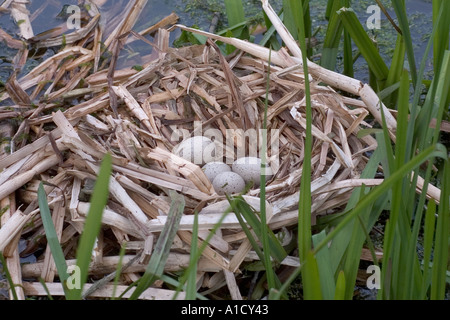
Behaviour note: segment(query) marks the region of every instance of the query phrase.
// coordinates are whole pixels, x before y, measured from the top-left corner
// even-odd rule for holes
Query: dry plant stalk
[[[57,283],[49,282],[45,284],[49,292],[46,291],[40,282],[26,282],[23,286],[26,294],[32,296],[47,296],[47,294],[54,296],[64,296],[64,292],[61,285]],[[171,300],[175,295],[175,291],[171,290],[154,288],[150,287],[144,291],[140,297],[140,299],[147,300]],[[89,295],[89,298],[111,298],[114,290],[117,298],[128,289],[128,286],[120,285],[116,286],[112,285],[105,285],[105,286],[95,291]],[[177,295],[177,300],[185,300],[185,293],[181,292]],[[125,299],[129,298],[134,290],[130,290],[123,295],[124,300]],[[85,287],[88,291],[92,285],[92,284],[86,284]]]
[[[26,4],[21,1],[12,0],[11,4],[11,14],[15,21],[19,27],[21,37],[25,39],[29,39],[34,36],[32,28],[29,17],[29,12],[27,8],[26,9]],[[3,4],[7,6],[10,4]]]

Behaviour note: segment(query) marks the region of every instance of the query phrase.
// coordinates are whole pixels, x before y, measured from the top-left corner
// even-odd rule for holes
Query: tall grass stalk
[[[421,288],[420,287],[421,294],[420,299],[426,299],[430,281],[431,281],[431,259],[433,243],[434,242],[435,226],[436,218],[435,220],[436,210],[436,204],[434,200],[429,200],[428,205],[425,216],[424,229],[424,246],[422,269],[423,267],[423,274]]]
[[[262,261],[264,261],[264,255],[258,245],[256,240],[251,232],[252,230],[262,244],[262,239],[261,234],[264,227],[262,226],[261,219],[258,217],[259,213],[247,203],[243,197],[240,195],[232,198],[228,195],[227,197],[230,203],[231,208],[236,215],[237,218],[240,219],[241,226],[251,242],[253,238],[252,245]],[[277,238],[270,228],[266,228],[267,243],[265,248],[276,263],[280,263],[287,255],[287,254]]]
[[[267,76],[264,109],[264,114],[262,136],[262,140],[260,152],[261,162],[260,187],[260,209],[261,229],[261,233],[260,237],[262,241],[263,252],[264,256],[264,263],[266,270],[268,284],[270,293],[272,288],[276,288],[275,275],[274,270],[273,272],[270,256],[270,252],[268,234],[268,230],[266,212],[266,173],[267,161],[266,157],[267,151],[267,114],[269,97],[270,81],[270,76],[271,68],[270,70],[271,58],[271,51],[270,49],[269,54]]]
[[[0,260],[3,270],[2,270],[5,274],[6,279],[9,285],[13,300],[18,300],[18,298],[14,282],[13,281],[10,273],[7,266],[6,260],[3,255],[3,252],[0,251]]]
[[[306,159],[311,159],[312,141],[312,117],[311,96],[308,66],[307,56],[306,35],[305,30],[307,23],[304,18],[304,1],[288,0],[287,2],[295,24],[302,55],[302,64],[305,82],[306,112],[306,135],[304,147],[304,157],[306,161],[303,162],[299,201],[298,230],[298,244],[300,263],[303,264],[301,273],[305,299],[316,299],[321,298],[320,283],[317,266],[317,262],[314,256],[311,252],[312,246],[311,219],[311,162]]]
[[[159,237],[144,274],[140,279],[136,288],[130,296],[130,300],[135,300],[152,284],[163,275],[165,265],[170,252],[170,248],[172,247],[173,241],[178,230],[179,224],[184,210],[185,204],[184,196],[174,191],[170,191],[171,204],[167,218],[167,221]]]
[[[351,38],[356,45],[367,62],[369,69],[374,75],[377,81],[378,91],[384,89],[386,80],[388,76],[389,70],[374,43],[369,37],[360,22],[354,11],[350,8],[343,7],[337,12],[340,17],[345,29],[350,35]]]
[[[337,13],[340,8],[349,6],[349,0],[328,0],[329,13],[328,24],[323,45],[321,60],[321,65],[326,68],[334,71],[336,67],[338,52],[343,30],[344,30],[341,18]],[[350,62],[353,66],[352,55],[352,50],[350,45]],[[347,50],[345,50],[349,48],[345,46],[344,54],[348,54]],[[348,63],[348,55],[346,58],[344,63]]]
[[[188,273],[186,291],[186,300],[193,300],[196,298],[197,288],[196,290],[197,270],[197,263],[198,261],[194,259],[197,255],[198,247],[198,214],[196,211],[194,214],[194,223],[193,227],[192,236],[190,256],[190,272]]]
[[[402,32],[402,35],[405,41],[406,47],[406,52],[409,64],[410,70],[413,86],[416,86],[418,80],[417,71],[414,52],[413,48],[413,44],[407,16],[406,8],[404,0],[392,0],[392,4],[393,6],[399,22],[399,26]]]
[[[196,272],[196,266],[198,263],[203,252],[211,240],[214,235],[220,227],[227,215],[233,210],[231,204],[224,212],[220,218],[214,226],[210,231],[207,237],[201,243],[200,247],[196,250],[195,254],[191,254],[190,261],[188,267],[178,281],[167,276],[162,276],[161,279],[166,282],[172,284],[176,283],[176,293],[173,298],[176,299],[180,291],[187,290],[186,283],[190,278],[195,276]],[[200,299],[206,299],[201,295],[197,294],[196,297]],[[194,241],[192,242],[198,245],[198,242]]]
[[[115,274],[114,280],[113,283],[113,288],[112,295],[111,299],[114,300],[116,299],[116,291],[120,276],[122,271],[123,263],[123,258],[125,254],[126,250],[127,243],[125,242],[123,242],[120,249],[119,254],[119,259]]]
[[[91,260],[92,252],[99,232],[101,228],[103,212],[108,200],[109,194],[109,183],[112,166],[112,156],[108,152],[103,158],[93,192],[87,217],[85,222],[84,227],[77,250],[76,259],[76,264],[80,270],[80,288],[71,289],[67,298],[73,300],[77,300],[81,299],[83,287],[87,280],[88,276],[89,267]]]
[[[66,281],[70,278],[67,272],[67,266],[61,246],[58,240],[50,212],[45,191],[41,181],[38,191],[38,199],[40,211],[48,243],[50,247],[51,251],[65,295],[67,300],[80,300],[82,295],[82,289],[87,279],[88,270],[95,241],[99,231],[100,231],[102,214],[108,198],[109,193],[108,189],[111,169],[112,167],[112,159],[110,154],[106,154],[102,162],[91,200],[91,204],[84,226],[83,232],[77,250],[77,255],[76,266],[80,269],[79,280],[80,287],[68,288]]]
[[[437,223],[436,227],[435,244],[434,256],[432,270],[432,276],[430,290],[430,298],[436,300],[442,300],[445,298],[446,280],[446,273],[448,269],[449,247],[448,241],[450,233],[450,205],[449,201],[450,195],[450,160],[446,159],[444,166],[444,177],[443,186],[441,192],[445,196],[441,197],[441,202],[439,206]]]
[[[55,228],[52,219],[49,206],[47,201],[47,197],[42,182],[40,182],[38,189],[38,201],[42,220],[48,245],[49,245],[52,256],[54,260],[57,271],[66,297],[70,297],[70,293],[68,288],[66,282],[70,275],[67,272],[67,266],[64,255],[63,251],[59,242]]]
[[[290,0],[283,0],[283,22],[295,40],[300,41],[303,33],[303,38],[307,38],[311,41],[312,30],[310,12],[309,0],[298,0],[294,2]],[[312,48],[305,45],[305,49],[304,53],[307,58],[311,57],[312,53]]]

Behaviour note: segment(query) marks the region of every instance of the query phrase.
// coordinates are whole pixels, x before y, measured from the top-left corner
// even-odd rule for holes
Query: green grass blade
[[[353,224],[349,224],[343,231],[336,236],[331,244],[330,250],[331,256],[331,262],[333,266],[333,271],[335,275],[339,269],[339,265],[340,265],[345,254],[346,249],[349,245],[352,236]],[[371,156],[366,166],[361,175],[361,178],[373,178],[378,168],[380,162],[383,156],[382,149],[378,147]],[[344,212],[348,212],[355,207],[360,199],[362,192],[367,189],[362,190],[362,187],[355,189],[352,194],[348,202]],[[324,218],[319,218],[321,219],[317,221],[320,221]]]
[[[442,61],[439,75],[438,79],[437,84],[436,94],[434,98],[434,104],[437,105],[437,112],[433,114],[436,116],[436,128],[433,135],[433,142],[436,143],[438,142],[440,131],[439,129],[441,125],[444,113],[444,112],[448,112],[448,103],[446,95],[448,95],[450,88],[450,51],[446,50],[444,54]]]
[[[369,234],[368,229],[365,224],[365,223],[361,217],[362,216],[358,216],[359,225],[361,226],[361,230],[362,229],[365,236],[367,245],[369,248],[372,258],[374,265],[379,266],[378,261],[375,250],[375,247],[373,242]],[[377,214],[377,220],[378,218],[379,214],[378,216]]]
[[[240,23],[244,21],[245,21],[245,14],[242,2],[242,0],[226,0],[224,2],[225,4],[225,8],[229,26],[232,26]]]
[[[232,36],[241,39],[249,39],[250,35],[247,28],[244,9],[242,2],[242,0],[225,0],[225,6],[226,14],[229,26],[234,28],[230,32],[226,32],[227,36]],[[241,26],[236,28],[235,26],[239,25],[244,24]]]
[[[328,0],[327,3],[326,9],[325,12],[325,18],[328,20],[330,20],[332,14],[333,6],[336,1],[334,0]]]
[[[337,56],[340,42],[342,36],[343,26],[342,22],[337,12],[339,9],[345,5],[343,0],[338,0],[336,1],[332,1],[332,7],[330,10],[330,19],[328,24],[326,33],[323,45],[321,60],[321,66],[334,71],[336,67]]]
[[[398,35],[397,38],[394,53],[389,70],[388,77],[385,85],[385,89],[391,87],[400,81],[400,80],[404,66],[405,48],[405,43],[401,35]],[[394,102],[396,99],[396,95],[391,93],[391,96],[387,99],[382,97],[380,92],[380,96],[383,100],[387,106],[393,106]]]
[[[47,196],[44,189],[42,181],[38,189],[38,200],[40,211],[41,216],[48,244],[50,248],[58,273],[61,282],[66,296],[67,297],[71,294],[66,285],[66,281],[69,276],[67,272],[67,266],[63,251],[59,242],[50,211],[47,200]]]
[[[185,289],[185,286],[184,286],[178,281],[168,276],[163,274],[160,278],[162,281],[174,287]],[[197,293],[196,294],[196,298],[200,300],[208,300],[204,295]]]
[[[304,161],[303,164],[300,190],[298,231],[299,235],[298,239],[299,243],[299,255],[301,263],[306,258],[306,254],[311,250],[311,165],[310,161]],[[306,135],[304,151],[306,160],[311,158],[312,139],[311,128],[312,119],[311,100],[310,84],[308,77],[305,77],[306,112]],[[293,16],[299,37],[300,48],[302,52],[303,66],[303,73],[308,75],[308,68],[306,50],[306,37],[303,27],[305,24],[302,14],[295,14]],[[304,12],[302,1],[290,0],[285,2],[288,9],[294,12]]]
[[[43,278],[39,277],[39,281],[44,289],[47,295],[47,298],[52,301],[53,300],[54,300],[47,286],[46,285],[46,284]]]
[[[308,39],[310,40],[312,37],[312,24],[310,10],[310,0],[302,0],[303,17],[301,26],[302,26],[299,36],[302,37],[302,33],[304,34],[305,40]],[[307,58],[311,58],[313,52],[313,48],[312,47],[308,45],[306,48]],[[294,18],[298,21],[299,17]],[[300,42],[300,37],[299,40]]]
[[[445,51],[449,49],[450,27],[450,19],[438,19],[440,12],[444,12],[446,13],[450,12],[450,2],[445,0],[433,0],[432,4],[433,12],[433,24],[436,24],[438,31],[435,35],[433,39],[433,48],[434,52],[433,57],[435,74],[437,74]]]
[[[334,298],[334,300],[345,300],[346,283],[345,276],[344,272],[341,270],[338,275],[337,281],[336,284],[336,288]]]
[[[3,255],[3,252],[0,251],[0,261],[3,268],[3,270],[2,270],[5,274],[6,279],[9,285],[13,298],[13,300],[18,300],[17,291],[16,293],[15,285],[13,281],[10,273],[7,266],[6,260]]]
[[[260,260],[265,266],[266,275],[272,277],[272,282],[269,287],[269,293],[272,289],[277,290],[282,286],[274,271],[270,257],[267,257],[267,252],[262,251],[247,225],[248,224],[261,242],[261,231],[262,233],[261,221],[257,218],[255,212],[241,196],[234,197],[232,200],[228,195],[227,198],[230,203],[231,208],[235,214],[243,230]],[[268,251],[275,261],[279,263],[288,255],[271,229],[267,228],[267,243],[264,250]]]
[[[318,268],[319,277],[322,295],[324,300],[332,300],[335,294],[336,288],[333,269],[332,270],[331,258],[329,250],[326,248],[317,253],[315,257],[317,262]],[[312,236],[314,246],[324,239],[326,235],[325,230],[323,230],[319,233]]]
[[[432,276],[431,299],[443,299],[445,294],[445,285],[446,271],[448,267],[448,241],[450,230],[450,206],[449,202],[450,192],[450,161],[448,157],[444,163],[444,168],[442,180],[443,185],[441,191],[441,196],[438,211],[438,216],[436,229],[435,250],[433,263]],[[436,95],[434,100],[438,108],[436,118],[436,128],[433,137],[433,142],[438,141],[439,137],[439,129],[444,112],[448,109],[446,94],[448,95],[450,88],[450,51],[446,50],[443,56],[437,86]]]
[[[390,272],[387,272],[386,265],[383,265],[382,276],[383,281],[390,283],[382,291],[383,297],[388,297],[391,299],[406,299],[407,295],[411,293],[408,287],[413,281],[417,281],[418,274],[413,274],[413,270],[412,266],[416,264],[416,257],[407,250],[412,246],[411,242],[410,227],[411,213],[405,210],[404,197],[403,192],[406,192],[406,196],[415,195],[415,188],[411,189],[410,179],[402,178],[393,183],[392,190],[390,214],[390,228],[385,232],[384,247],[384,259],[390,262],[388,266]],[[409,82],[407,79],[407,73],[403,72],[398,100],[399,117],[396,135],[397,136],[395,159],[393,155],[388,132],[386,128],[384,113],[382,111],[383,129],[383,147],[386,151],[387,159],[387,164],[384,168],[385,176],[389,176],[400,168],[406,160],[407,155],[405,155],[407,135],[407,121],[409,98]]]
[[[112,293],[111,300],[116,300],[116,291],[119,280],[122,270],[123,262],[123,258],[125,254],[126,250],[126,242],[123,242],[120,249],[119,254],[119,260],[117,265],[116,272],[113,283],[113,289]]]
[[[438,157],[445,158],[447,157],[445,149],[442,145],[431,145],[396,171],[380,185],[376,187],[356,205],[354,209],[346,215],[338,226],[330,232],[324,240],[315,248],[315,252],[317,252],[323,248],[330,241],[355,217],[359,214],[371,203],[390,189],[394,183],[405,176],[409,172],[425,161],[433,157]]]
[[[274,26],[271,26],[264,35],[259,44],[259,45],[264,46],[269,46],[275,50],[277,50],[281,49],[281,46],[276,38],[276,30]]]
[[[236,199],[233,200],[229,199],[230,203],[241,226],[247,238],[250,242],[254,250],[259,257],[260,261],[264,263],[265,274],[268,284],[270,293],[273,290],[277,290],[281,285],[279,281],[274,272],[270,256],[267,260],[267,252],[262,252],[258,244],[250,230],[247,226],[244,220],[243,216],[247,215],[252,213],[245,213],[247,210],[239,209],[236,204]],[[268,250],[269,253],[271,247],[267,248],[267,244],[265,250]],[[270,300],[272,298],[269,294]],[[259,236],[261,235],[255,232]],[[269,278],[271,279],[269,283]]]
[[[202,243],[196,254],[191,261],[193,263],[198,263],[199,260],[203,252],[210,241],[221,225],[228,214],[234,209],[230,205],[224,212],[217,223],[216,223]],[[180,290],[184,290],[187,279],[193,267],[190,263],[184,274],[180,278],[177,285],[177,292],[174,298],[175,300]],[[197,299],[199,296],[197,293]]]
[[[194,217],[194,222],[192,234],[191,248],[190,257],[189,272],[187,277],[186,294],[186,300],[195,300],[197,292],[196,286],[197,272],[197,262],[195,259],[198,249],[198,214],[199,213],[195,212]]]
[[[283,0],[283,9],[284,17],[283,22],[295,40],[301,40],[301,38],[310,38],[312,33],[311,30],[311,22],[309,4],[309,0]],[[307,48],[305,44],[305,49],[306,57],[310,57],[312,53],[312,48]]]
[[[101,228],[102,218],[103,212],[107,202],[109,194],[109,183],[112,166],[112,158],[110,154],[105,154],[104,158],[102,161],[91,199],[90,207],[85,222],[84,227],[77,250],[76,261],[77,261],[77,265],[80,269],[80,280],[81,286],[79,289],[75,288],[69,291],[70,299],[78,300],[81,299],[83,286],[87,280],[89,267],[91,260],[92,251],[99,232]]]
[[[401,79],[398,104],[398,113],[395,150],[395,165],[389,164],[393,171],[397,168],[399,168],[403,165],[405,161],[406,139],[409,108],[409,79],[407,71],[404,69]],[[400,214],[402,202],[402,193],[403,181],[399,180],[394,184],[391,202],[391,221],[395,226]],[[388,135],[387,130],[385,130],[385,137]]]
[[[383,149],[385,153],[385,157],[383,165],[383,172],[385,177],[389,177],[395,169],[395,162],[394,153],[391,142],[388,130],[387,129],[386,121],[384,111],[383,109],[380,109],[382,118],[382,135],[377,136],[377,141],[379,145]]]
[[[434,117],[436,120],[436,128],[439,128],[442,120],[443,115],[448,104],[445,100],[445,96],[450,89],[450,55],[447,50],[443,57],[439,75],[434,79],[426,97],[425,103],[416,121],[418,125],[415,131],[414,130],[416,143],[420,149],[425,148],[428,144],[438,142],[440,130],[431,128],[427,125]],[[422,209],[426,200],[426,190],[431,178],[432,168],[431,162],[427,168],[424,179],[424,190],[422,190],[417,207]],[[411,117],[412,117],[418,107],[417,103],[419,94],[416,92],[414,99]],[[425,62],[423,59],[419,73],[419,80],[422,78]],[[418,173],[416,171],[413,185],[415,185]],[[430,48],[430,41],[427,47],[427,52]],[[433,32],[434,34],[438,28],[434,27]],[[408,129],[408,133],[413,127],[409,126]],[[442,13],[438,18],[442,20]],[[407,147],[412,147],[409,143]],[[414,122],[410,121],[409,125]]]
[[[445,298],[446,280],[446,274],[448,266],[449,247],[450,225],[450,205],[449,201],[450,195],[450,160],[446,159],[444,166],[444,174],[443,183],[438,211],[437,225],[436,226],[435,246],[432,270],[432,277],[430,298],[433,300],[442,300]]]
[[[299,2],[301,1],[298,1],[291,6],[291,4],[292,4],[290,0],[283,0],[283,22],[286,27],[291,34],[294,39],[298,40],[298,27],[295,20],[295,16],[300,15],[301,11],[299,7]]]
[[[343,8],[338,11],[338,15],[340,16],[345,28],[350,34],[352,39],[369,65],[370,70],[375,74],[376,79],[382,83],[387,79],[389,70],[374,44],[365,31],[354,11],[350,8]]]
[[[302,279],[304,290],[304,296],[308,299],[322,299],[319,274],[316,258],[311,251],[312,236],[311,229],[311,162],[307,159],[311,159],[312,145],[312,114],[311,95],[309,78],[305,77],[306,118],[306,135],[304,149],[304,157],[301,180],[299,201],[298,228],[298,246],[300,262],[304,264],[302,268]],[[305,75],[309,74],[307,58],[306,35],[303,26],[307,25],[302,14],[297,14],[293,16],[297,27],[299,44],[302,52],[302,58],[303,72]],[[291,10],[297,12],[304,12],[303,1],[289,0],[288,3]]]
[[[384,299],[388,300],[391,296],[391,282],[392,258],[388,256],[383,262],[383,266],[381,274],[381,287],[376,298],[380,300]],[[385,233],[383,247],[383,251],[390,252],[391,250],[391,242],[390,237],[392,236],[392,232],[390,232],[391,227],[391,223],[389,219],[387,219],[385,227]]]
[[[135,300],[156,280],[163,274],[164,268],[175,236],[184,210],[185,204],[184,196],[179,194],[174,191],[170,191],[171,200],[171,204],[167,218],[166,224],[161,232],[152,254],[148,265],[137,287],[130,297],[130,300]]]
[[[351,228],[351,237],[345,255],[345,259],[343,262],[343,269],[346,281],[346,287],[345,298],[351,300],[353,296],[353,290],[356,283],[357,276],[360,263],[362,249],[365,242],[369,238],[367,230],[371,229],[382,212],[385,208],[388,201],[388,197],[380,196],[373,204],[369,204],[356,218],[353,223],[353,227],[350,223],[349,225]],[[367,195],[364,187],[360,187],[360,199],[364,198]],[[346,232],[344,228],[343,232]]]
[[[353,78],[354,76],[354,69],[353,65],[354,65],[353,51],[351,37],[348,31],[344,30],[344,68],[343,73],[348,76]]]
[[[385,87],[383,90],[378,93],[378,97],[379,96],[381,100],[385,101],[389,100],[387,98],[394,96],[394,93],[398,90],[400,86],[400,82],[397,82],[393,84]],[[359,132],[357,133],[359,134]],[[359,135],[357,136],[359,137]]]
[[[399,266],[399,270],[401,270],[401,275],[402,285],[400,286],[401,290],[401,294],[398,298],[411,300],[412,299],[418,299],[420,296],[420,292],[423,276],[420,267],[420,263],[416,252],[418,237],[418,227],[422,218],[422,210],[417,210],[412,232],[408,238],[402,240],[402,251],[403,257]],[[405,226],[409,228],[409,225]]]
[[[430,285],[431,279],[430,267],[432,250],[435,232],[435,224],[436,204],[434,200],[429,200],[428,205],[425,217],[424,236],[424,240],[423,265],[423,272],[421,292],[421,299],[425,299]]]
[[[246,213],[242,213],[246,211],[245,210],[239,209],[234,201],[234,200],[229,199],[230,203],[237,218],[247,238],[250,242],[253,248],[261,261],[264,261],[264,255],[257,242],[251,232],[249,228],[248,228],[243,216],[247,215]]]
[[[422,296],[421,291],[423,280],[417,255],[415,251],[419,228],[419,224],[422,218],[422,208],[425,200],[426,188],[422,190],[417,209],[412,233],[409,226],[411,222],[415,199],[415,187],[417,179],[417,171],[412,182],[408,179],[396,182],[393,187],[391,210],[391,228],[385,234],[385,241],[384,258],[391,261],[389,275],[392,279],[387,279],[387,274],[383,268],[383,281],[388,281],[391,286],[385,286],[381,296],[396,299],[416,299]],[[412,139],[409,133],[410,126],[405,130],[408,125],[409,93],[409,84],[405,72],[402,77],[399,96],[399,107],[395,165],[389,159],[389,168],[398,168],[408,159],[409,153],[407,149],[412,147],[410,143]],[[419,144],[421,149],[431,143],[435,144],[438,139],[432,141],[429,129],[422,126],[422,140]],[[427,95],[426,102],[422,112],[431,107],[431,100],[436,90],[436,81]],[[430,180],[431,166],[428,166],[424,183],[426,187]],[[443,76],[439,84],[442,88],[449,84]],[[412,110],[414,114],[418,95],[416,91]],[[419,75],[419,81],[421,81],[424,66],[422,63]],[[423,122],[428,124],[431,116],[430,112],[427,119]],[[388,133],[384,130],[386,139]],[[390,146],[386,150],[389,154]],[[447,71],[444,67],[443,74]],[[386,140],[385,145],[390,143]],[[429,50],[429,44],[426,49]]]
[[[319,273],[317,261],[313,252],[309,251],[306,255],[305,263],[302,268],[302,279],[304,296],[305,300],[321,300],[323,299],[321,290],[321,286]]]
[[[260,238],[262,231],[261,222],[259,218],[258,220],[257,214],[248,204],[242,196],[238,196],[233,199],[233,210],[235,210],[242,215],[245,220],[249,225],[258,237],[258,238],[262,243],[262,239]],[[288,255],[276,237],[271,229],[267,228],[267,245],[270,251],[270,254],[276,262],[280,262]],[[264,259],[262,257],[262,262]]]
[[[260,237],[263,249],[264,259],[263,261],[266,269],[267,279],[269,287],[269,290],[276,287],[275,274],[272,268],[272,265],[270,257],[270,246],[268,234],[269,229],[267,225],[266,208],[266,167],[267,161],[266,157],[267,149],[267,114],[269,98],[270,80],[270,75],[271,71],[270,67],[271,61],[271,49],[269,52],[268,68],[267,73],[266,90],[264,108],[264,112],[262,140],[262,146],[260,152],[261,157],[260,190],[260,208],[261,230]]]
[[[409,108],[409,79],[408,72],[404,70],[401,77],[401,81],[400,86],[398,103],[397,128],[396,133],[395,156],[395,167],[389,166],[395,170],[394,168],[400,168],[404,164],[406,156],[405,151],[406,153],[407,128]],[[398,180],[394,186],[392,201],[392,206],[391,210],[396,211],[400,210],[401,203],[403,198],[401,197],[403,182]],[[385,136],[388,134],[385,130]]]
[[[267,30],[264,35],[259,44],[262,46],[270,47],[274,50],[278,50],[282,47],[278,40],[276,36],[276,30],[272,23],[265,12],[263,12],[264,21],[266,26]],[[280,19],[283,20],[284,13],[283,15],[282,9],[279,15]]]
[[[374,245],[372,240],[370,237],[369,232],[366,227],[363,220],[362,220],[360,216],[358,216],[359,224],[363,230],[366,237],[367,246],[369,247],[370,253],[372,257],[373,263],[379,268],[377,255],[375,251],[375,245]],[[377,218],[378,220],[378,215]]]
[[[295,269],[289,277],[281,286],[279,290],[274,290],[274,289],[270,292],[271,296],[270,295],[271,300],[280,300],[283,294],[287,291],[289,287],[295,279],[297,279],[300,274],[301,274],[301,266]]]
[[[411,109],[410,120],[408,124],[408,131],[407,135],[408,139],[407,149],[407,153],[409,157],[415,152],[414,145],[416,143],[421,144],[420,148],[426,146],[425,140],[425,136],[427,129],[423,129],[424,126],[427,127],[427,123],[421,117],[421,113],[428,117],[431,113],[430,109],[431,107],[431,99],[427,99],[424,106],[421,111],[419,106],[419,102],[421,95],[421,84],[427,63],[427,59],[433,43],[433,40],[438,30],[437,26],[440,21],[444,19],[444,15],[441,11],[434,25],[421,62],[418,77],[419,81],[414,88],[414,95]],[[434,86],[431,86],[426,98],[434,96]]]
[[[413,85],[415,87],[417,83],[417,71],[413,46],[407,15],[406,9],[405,5],[404,0],[392,0],[392,3],[399,22],[399,26],[402,32],[403,37],[406,45],[406,52],[409,64],[410,71],[412,79]]]
[[[418,121],[430,123],[431,118],[436,118],[436,128],[439,128],[442,120],[443,115],[448,107],[446,96],[450,88],[450,52],[446,51],[443,56],[440,66],[440,72],[434,80],[428,92],[425,104],[420,113],[418,119]],[[417,128],[422,129],[418,134],[419,144],[421,148],[429,142],[433,143],[438,141],[439,139],[440,130],[421,125]],[[426,265],[424,271],[422,282],[420,296],[423,297],[425,288],[425,284],[429,283],[428,273],[425,275],[425,271],[428,271],[428,265]],[[425,186],[427,186],[430,180],[432,171],[432,163],[430,163],[427,168],[425,175]],[[418,207],[422,208],[425,202],[426,187],[422,192],[419,202]],[[441,181],[446,181],[444,169],[444,175],[441,179]],[[442,13],[440,13],[438,21],[442,18]],[[424,259],[424,263],[428,263],[429,259]],[[422,73],[423,66],[421,66],[420,77]],[[437,31],[435,26],[433,32]]]

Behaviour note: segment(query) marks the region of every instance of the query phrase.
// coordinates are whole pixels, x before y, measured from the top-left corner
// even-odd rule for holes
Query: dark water
[[[215,0],[149,0],[140,17],[134,29],[140,31],[152,25],[174,11],[180,18],[179,23],[190,26],[194,24],[207,31],[215,11],[224,13],[224,6],[223,1]],[[407,7],[413,41],[415,48],[417,63],[419,63],[424,53],[427,41],[432,28],[432,6],[430,0],[406,0]],[[62,24],[64,20],[57,18],[64,5],[76,5],[78,0],[50,1],[44,1],[30,0],[28,8],[32,15],[32,26],[35,35],[45,32]],[[377,41],[381,54],[389,66],[393,52],[396,34],[392,27],[383,14],[382,16],[381,29],[368,32]],[[324,37],[327,23],[325,16],[326,0],[311,1],[311,9],[313,32],[317,30],[316,37],[319,41],[319,49]],[[0,42],[0,81],[5,82],[13,70],[11,61],[17,51],[9,48],[4,44]],[[137,41],[121,54],[121,59],[118,66],[126,65],[131,56],[136,56],[135,51],[143,56],[151,52],[151,46],[144,45],[141,41]],[[8,13],[2,13],[0,17],[0,28],[18,39],[18,27]],[[244,4],[247,18],[261,18],[260,0],[245,0]],[[370,14],[366,12],[367,7],[374,1],[352,1],[352,7],[364,25]],[[107,0],[100,10],[102,14],[124,8],[128,2],[124,0]],[[359,58],[355,65],[355,77],[365,82],[368,81],[368,70],[363,58]],[[44,53],[40,52],[36,59],[29,59],[23,73],[27,72],[44,59],[54,54],[53,48]],[[271,5],[276,9],[281,8],[282,0],[272,0]],[[395,18],[395,14],[389,6],[391,1],[383,0],[390,14]],[[227,25],[226,18],[222,15],[218,29]],[[171,41],[175,40],[180,34],[179,29],[171,33]],[[341,62],[342,56],[338,56],[338,69]],[[432,69],[430,63],[426,71],[431,72]],[[42,9],[40,14],[33,16],[36,11]]]

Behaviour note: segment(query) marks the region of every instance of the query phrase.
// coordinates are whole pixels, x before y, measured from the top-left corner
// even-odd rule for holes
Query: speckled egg
[[[260,182],[261,166],[261,159],[256,157],[243,157],[236,160],[232,165],[232,171],[240,175],[244,180],[246,184],[253,182],[255,186],[259,186]]]
[[[217,175],[213,182],[213,186],[215,190],[219,195],[239,193],[243,191],[245,187],[245,183],[243,178],[239,174],[229,171],[231,172],[224,172]]]
[[[214,160],[216,146],[209,138],[202,136],[194,136],[183,141],[178,145],[174,148],[173,152],[177,155],[195,164],[199,165],[203,165]]]
[[[210,162],[206,164],[205,164],[202,169],[210,181],[213,182],[216,176],[224,172],[230,172],[231,168],[226,164],[222,162]]]

